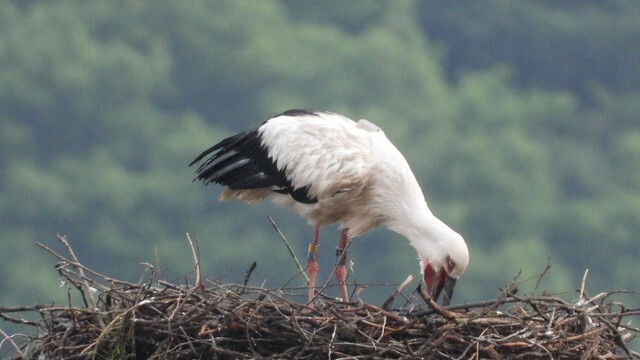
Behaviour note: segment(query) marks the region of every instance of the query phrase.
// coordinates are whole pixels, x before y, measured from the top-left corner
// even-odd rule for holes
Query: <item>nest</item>
[[[518,297],[510,286],[495,300],[443,308],[434,303],[422,289],[417,289],[418,296],[401,309],[392,309],[392,303],[403,287],[396,288],[382,307],[360,302],[347,304],[319,296],[313,307],[292,302],[285,290],[251,287],[246,285],[252,270],[248,271],[244,284],[231,285],[197,279],[194,285],[182,285],[146,278],[135,284],[117,280],[98,273],[80,264],[63,236],[58,238],[69,250],[69,256],[63,256],[40,244],[60,260],[56,267],[61,277],[82,300],[83,306],[44,306],[0,307],[0,318],[33,328],[35,333],[20,341],[6,335],[3,342],[13,347],[15,358],[34,359],[147,359],[346,358],[512,359],[585,358],[620,359],[640,357],[625,344],[639,332],[626,324],[629,316],[638,315],[640,311],[626,309],[621,304],[608,300],[613,293],[604,293],[590,297],[582,290],[577,304],[552,296]],[[33,321],[23,319],[34,312],[39,320]]]

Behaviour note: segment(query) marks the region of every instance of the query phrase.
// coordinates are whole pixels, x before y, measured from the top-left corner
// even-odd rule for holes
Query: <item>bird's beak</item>
[[[442,304],[447,307],[450,303],[457,279],[449,276],[442,267],[437,272],[431,264],[427,264],[424,271],[424,280],[427,287],[427,292],[436,303],[443,289],[444,291]]]
[[[448,306],[452,297],[455,286],[457,279],[447,275],[444,282],[443,287],[444,289],[443,300],[442,302],[443,306]]]

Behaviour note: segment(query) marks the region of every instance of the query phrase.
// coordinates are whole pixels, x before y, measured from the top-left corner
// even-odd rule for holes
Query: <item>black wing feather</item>
[[[235,190],[260,189],[267,189],[279,193],[290,194],[294,200],[304,203],[314,203],[318,200],[309,196],[307,187],[295,189],[285,175],[284,171],[279,170],[274,160],[268,156],[268,147],[261,142],[263,141],[257,128],[231,136],[225,139],[201,153],[189,166],[195,164],[210,156],[199,165],[194,181],[199,180],[206,184],[214,182]]]

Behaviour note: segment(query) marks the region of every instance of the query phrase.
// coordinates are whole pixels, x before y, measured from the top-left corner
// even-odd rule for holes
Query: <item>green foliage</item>
[[[327,109],[378,123],[406,155],[422,185],[434,212],[465,235],[471,247],[471,264],[455,295],[468,302],[493,295],[522,268],[524,279],[541,272],[552,257],[552,274],[538,290],[563,291],[576,287],[586,267],[591,268],[592,288],[637,287],[627,274],[638,271],[636,237],[640,230],[640,142],[637,52],[637,6],[635,1],[604,5],[599,2],[489,2],[335,1],[330,4],[293,1],[68,1],[8,1],[0,14],[0,195],[0,271],[9,275],[0,278],[2,304],[65,299],[49,266],[55,263],[34,246],[35,241],[53,242],[55,232],[66,234],[82,258],[104,272],[136,281],[143,261],[159,265],[166,277],[179,277],[192,272],[191,256],[183,239],[186,231],[199,239],[205,275],[226,274],[229,281],[238,281],[252,260],[259,261],[253,280],[278,287],[297,272],[265,217],[273,213],[303,259],[310,230],[299,219],[279,213],[268,204],[251,207],[243,204],[215,202],[219,189],[191,183],[192,170],[186,166],[199,152],[231,133],[259,124],[267,116],[291,108]],[[354,243],[355,278],[359,283],[397,282],[418,271],[413,250],[396,235],[383,230],[365,235]],[[331,269],[334,228],[322,232],[322,268]],[[372,302],[387,294],[371,288],[362,295]]]
[[[587,99],[591,97],[591,85],[598,84],[620,91],[638,91],[640,73],[636,60],[640,54],[640,44],[637,40],[639,32],[637,19],[640,14],[640,2],[629,0],[612,2],[592,1],[549,1],[545,0],[472,2],[462,0],[419,1],[421,23],[429,34],[449,45],[448,71],[453,74],[469,68],[480,69],[499,62],[513,65],[517,70],[520,85],[567,89]]]

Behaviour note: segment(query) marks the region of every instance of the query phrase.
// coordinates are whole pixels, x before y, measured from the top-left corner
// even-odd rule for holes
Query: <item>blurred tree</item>
[[[68,235],[82,258],[109,274],[137,280],[139,262],[161,260],[160,268],[178,278],[191,270],[190,255],[182,239],[188,230],[200,237],[205,274],[219,274],[230,268],[230,281],[255,259],[261,261],[254,281],[269,280],[267,285],[279,286],[295,271],[267,222],[258,220],[272,211],[270,207],[214,202],[218,190],[191,185],[192,170],[185,166],[202,150],[235,131],[258,125],[266,116],[296,107],[338,111],[356,119],[364,117],[380,125],[410,161],[436,214],[466,235],[473,252],[469,274],[457,296],[468,301],[495,295],[496,287],[509,281],[519,267],[526,270],[525,278],[543,270],[550,255],[558,272],[548,285],[555,289],[571,288],[587,266],[600,266],[593,287],[610,289],[637,253],[628,249],[637,231],[639,125],[634,46],[627,43],[638,27],[630,19],[638,7],[627,1],[616,5],[584,2],[559,5],[546,1],[475,3],[445,2],[333,2],[331,6],[289,1],[93,1],[8,1],[0,14],[0,158],[0,271],[13,274],[0,279],[2,289],[21,289],[0,294],[2,303],[50,298],[59,284],[31,265],[46,258],[32,244],[52,238],[55,231]],[[395,282],[416,271],[411,248],[387,241],[397,236],[381,229],[358,240],[353,249],[358,282]],[[278,221],[302,255],[309,232],[299,219],[278,214]],[[370,301],[387,294],[370,289],[365,296]],[[334,259],[325,250],[321,266],[329,268]],[[323,233],[323,243],[332,248],[332,229]],[[610,272],[601,259],[617,259]],[[602,65],[615,58],[616,68]],[[385,260],[401,264],[392,270]]]
[[[549,1],[545,0],[476,2],[439,0],[419,2],[420,22],[433,37],[448,44],[450,50],[447,59],[447,68],[451,77],[464,69],[481,69],[496,63],[508,63],[516,69],[520,87],[538,86],[569,90],[584,98],[591,98],[591,86],[597,83],[618,91],[638,91],[640,72],[636,59],[640,57],[640,44],[637,40],[640,33],[640,24],[636,21],[640,13],[640,3],[630,0],[612,2],[590,1]]]

